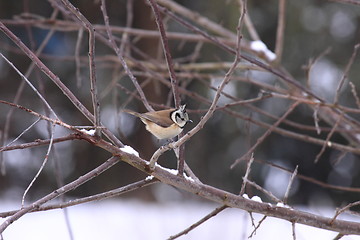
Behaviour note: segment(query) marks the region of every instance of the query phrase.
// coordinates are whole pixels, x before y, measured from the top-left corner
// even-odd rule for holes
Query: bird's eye
[[[183,114],[180,114],[178,111],[175,115],[175,119],[177,120],[181,119],[179,120],[185,121],[185,117],[184,119]]]

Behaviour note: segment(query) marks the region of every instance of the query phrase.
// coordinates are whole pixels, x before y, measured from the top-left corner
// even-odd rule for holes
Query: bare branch
[[[80,88],[82,84],[81,68],[80,53],[81,44],[83,37],[83,32],[84,32],[83,28],[81,28],[78,30],[78,34],[75,49],[74,55],[75,59],[76,69],[77,87]]]
[[[158,3],[181,15],[190,19],[198,24],[203,27],[206,28],[215,33],[226,38],[235,39],[236,39],[236,35],[232,32],[226,29],[218,24],[211,21],[207,18],[200,15],[199,14],[189,10],[182,6],[171,0],[157,0]]]
[[[256,233],[256,231],[267,217],[268,216],[263,216],[262,218],[255,227],[254,229],[248,238],[252,238]]]
[[[101,16],[90,15],[93,23],[104,20],[104,24],[92,24],[86,18],[88,9],[77,9],[67,0],[48,0],[54,10],[51,17],[30,13],[29,3],[25,0],[25,12],[8,19],[0,20],[0,29],[8,37],[0,47],[10,56],[32,61],[24,77],[36,67],[50,78],[57,88],[42,81],[38,82],[39,86],[30,90],[31,95],[36,90],[42,97],[49,92],[61,90],[65,96],[51,96],[51,106],[64,116],[61,120],[48,112],[49,105],[45,105],[45,114],[35,110],[34,103],[28,101],[24,107],[18,104],[27,79],[21,84],[13,102],[7,102],[8,95],[4,94],[4,100],[0,100],[0,106],[7,110],[5,129],[1,129],[0,152],[42,146],[47,146],[47,152],[41,167],[25,192],[22,200],[23,209],[0,213],[0,217],[7,217],[0,227],[0,235],[10,224],[29,212],[67,207],[77,204],[104,199],[155,182],[161,182],[218,204],[219,207],[170,239],[182,236],[227,208],[237,208],[249,213],[254,227],[253,236],[268,216],[288,221],[292,228],[292,238],[296,239],[296,224],[303,224],[314,227],[338,232],[336,240],[345,235],[360,234],[359,222],[340,220],[338,216],[360,203],[356,202],[337,210],[332,219],[283,205],[287,200],[296,178],[321,187],[354,194],[360,192],[360,188],[332,185],[298,173],[298,166],[293,170],[285,168],[261,158],[253,158],[255,153],[261,154],[260,147],[272,132],[279,134],[281,139],[292,138],[322,148],[314,160],[318,161],[327,148],[337,150],[330,164],[336,164],[349,153],[360,155],[360,123],[358,119],[360,112],[360,102],[354,84],[350,82],[351,91],[357,105],[345,102],[341,106],[339,99],[351,69],[355,64],[360,44],[355,45],[338,86],[333,103],[321,98],[319,93],[312,90],[303,82],[298,72],[288,73],[286,67],[281,65],[282,53],[290,50],[284,45],[286,17],[286,0],[279,0],[277,13],[278,23],[275,41],[276,62],[272,62],[254,49],[242,36],[242,25],[244,24],[251,39],[260,40],[259,35],[249,16],[245,0],[226,2],[241,8],[236,35],[232,29],[227,29],[214,21],[171,0],[149,0],[159,31],[149,31],[133,28],[138,17],[132,12],[137,10],[134,0],[127,0],[127,4],[115,2],[110,4],[122,4],[126,16],[108,15],[105,0],[101,0]],[[113,133],[101,124],[99,115],[100,109],[98,103],[102,101],[109,106],[103,109],[114,111],[107,120],[112,129],[116,129],[127,142],[124,129],[120,129],[125,121],[118,121],[119,100],[124,105],[137,101],[142,102],[150,112],[155,108],[162,109],[170,105],[174,96],[176,106],[180,104],[180,96],[188,98],[192,105],[188,110],[194,120],[200,119],[194,128],[180,136],[177,141],[159,148],[149,160],[138,157],[149,153],[146,143],[135,147],[118,148],[123,145]],[[201,178],[203,173],[196,169],[198,162],[188,159],[195,172],[185,163],[184,151],[179,150],[178,170],[163,168],[155,162],[165,151],[183,148],[188,140],[198,140],[192,137],[200,131],[207,135],[208,126],[216,111],[220,112],[213,121],[220,119],[222,125],[216,131],[220,136],[213,139],[215,145],[221,139],[231,137],[237,140],[222,152],[228,157],[243,151],[233,148],[250,144],[251,134],[263,131],[261,136],[247,149],[247,153],[233,163],[232,167],[243,159],[248,159],[239,195],[202,183],[196,174]],[[44,167],[50,154],[56,160],[62,157],[56,153],[54,143],[75,140],[87,141],[87,146],[113,156],[109,161],[73,182],[66,184],[59,180],[61,165],[56,161],[54,171],[58,189],[27,205],[27,193]],[[123,161],[143,174],[152,175],[144,180],[121,188],[71,201],[48,205],[50,200],[64,195],[112,166],[119,161]],[[258,162],[257,167],[274,167],[286,172],[290,177],[286,192],[282,200],[253,180],[254,161]],[[83,66],[89,66],[91,95],[83,92],[70,90],[76,82],[63,81],[43,63],[55,64],[64,63],[74,72],[79,85]],[[75,52],[65,52],[66,56],[40,52],[54,32],[59,32],[69,40],[65,43],[74,48]],[[162,104],[148,101],[144,91],[151,84],[155,84],[165,90],[167,101]],[[164,45],[156,45],[158,55],[150,56],[134,45],[135,41],[155,38]],[[63,112],[64,106],[52,105],[64,97],[69,99],[78,110],[73,116]],[[33,127],[39,120],[45,120],[50,137],[44,140],[34,140],[40,132]],[[30,49],[6,27],[24,28],[30,40]],[[31,29],[49,32],[38,51],[34,53],[37,40]],[[85,28],[89,33],[89,56],[82,56],[82,35]],[[96,80],[97,68],[111,79],[97,79],[104,88],[99,100],[97,94]],[[15,122],[12,113],[17,109],[24,111],[15,116],[26,117],[14,131],[10,127],[10,122]],[[287,118],[301,104],[303,108],[296,115],[307,109],[305,123],[299,118]],[[62,126],[69,135],[54,139],[55,125]],[[274,102],[288,103],[280,116],[278,106],[273,107]],[[259,223],[254,223],[253,216],[256,212],[264,216]],[[326,51],[314,61],[310,61],[307,70],[308,78],[314,62],[328,52]],[[271,202],[264,202],[250,191],[258,192]],[[271,82],[258,78],[257,73],[269,75]],[[74,126],[83,124],[81,113],[92,123],[84,123],[91,126]],[[175,39],[178,47],[170,51],[170,39]],[[90,103],[93,108],[94,115],[84,107]],[[332,0],[337,2],[349,4],[353,0]],[[334,135],[346,138],[341,138],[336,142],[330,141]],[[110,25],[110,21],[122,23],[122,27]],[[207,54],[214,50],[213,60],[208,60]],[[63,76],[63,69],[56,68],[56,74]],[[213,80],[219,80],[220,86],[212,86]],[[9,141],[7,135],[16,139],[8,144],[3,143]],[[100,131],[112,142],[100,137]],[[229,119],[235,127],[226,126]],[[192,158],[202,156],[195,154],[187,154]],[[93,5],[91,10],[98,10],[99,5]],[[58,12],[62,13],[61,20],[56,18]],[[234,57],[233,62],[228,62],[229,55]],[[312,124],[308,109],[314,116]],[[17,144],[18,139],[29,143]],[[235,130],[229,136],[225,136],[226,132]],[[98,136],[93,135],[95,125]],[[205,145],[208,152],[214,150]],[[139,77],[145,78],[140,85]],[[249,199],[245,192],[254,197]],[[248,136],[248,142],[244,139],[244,135]],[[95,58],[95,39],[97,50]],[[166,62],[162,61],[163,52]]]
[[[269,191],[260,186],[254,182],[252,181],[247,180],[247,183],[252,186],[256,188],[258,190],[262,192],[267,195],[270,199],[277,203],[283,202],[279,199]]]
[[[139,94],[144,105],[148,111],[154,111],[154,110],[148,102],[148,101],[144,93],[137,80],[128,66],[122,55],[120,48],[117,46],[111,31],[109,23],[109,18],[107,14],[105,3],[105,0],[102,0],[101,8],[104,20],[109,41],[110,44],[114,50],[117,56],[125,71],[129,77],[132,81]]]
[[[1,135],[2,135],[0,143],[0,145],[7,140],[8,133],[10,128],[11,121],[13,114],[14,108],[11,108],[9,112],[7,113],[6,118],[4,129],[4,130]],[[35,53],[38,56],[43,50],[50,39],[53,35],[55,31],[54,28],[51,27],[49,32],[48,32],[38,48]],[[24,89],[25,83],[27,83],[23,80],[18,88],[13,101],[14,103],[18,103]],[[0,166],[1,174],[5,176],[5,162],[3,156],[4,155],[0,153]],[[24,74],[26,78],[28,78],[32,72],[35,66],[35,62],[32,62]],[[53,20],[57,17],[58,13],[59,12],[55,9],[51,15],[50,19]]]
[[[150,160],[149,165],[150,169],[153,169],[159,157],[166,151],[170,149],[178,148],[180,146],[188,140],[201,129],[202,129],[205,124],[210,118],[213,114],[216,109],[216,106],[219,99],[222,91],[231,79],[231,77],[240,61],[241,56],[240,51],[240,46],[242,37],[241,32],[244,17],[246,13],[246,5],[244,4],[241,15],[240,15],[237,28],[237,41],[236,56],[233,64],[225,75],[216,92],[213,100],[210,107],[205,115],[195,127],[184,136],[180,138],[177,142],[168,144],[168,145],[160,147],[153,155]]]
[[[1,100],[0,99],[0,103],[8,105],[19,109],[27,112],[35,116],[52,123],[55,124],[62,126],[66,128],[74,130],[75,128],[72,126],[61,121],[57,119],[53,119],[46,116],[38,113],[22,106],[17,104],[11,103]]]
[[[33,142],[21,144],[16,145],[8,146],[9,144],[0,148],[0,152],[9,151],[19,149],[31,148],[34,147],[48,145],[50,142],[50,140],[42,140],[38,139]],[[53,144],[66,141],[77,139],[79,139],[79,136],[76,134],[71,134],[69,135],[64,137],[56,138],[53,139]]]
[[[296,240],[296,235],[295,226],[296,226],[294,221],[293,223],[292,221],[292,232],[293,240]]]
[[[288,184],[288,186],[285,193],[283,201],[284,204],[287,204],[288,197],[292,186],[292,184],[297,174],[298,170],[298,165],[297,165],[293,173],[292,174]]]
[[[338,126],[340,122],[343,119],[341,114],[332,129],[327,136],[325,141],[323,145],[321,150],[320,151],[317,155],[314,161],[316,163],[317,163],[324,152],[327,146],[331,146],[332,144],[332,142],[330,140],[333,134]]]
[[[275,48],[276,60],[275,60],[278,65],[281,62],[284,44],[284,34],[285,30],[286,14],[286,0],[279,0],[278,9],[278,21],[276,39],[276,46]]]
[[[360,5],[360,2],[357,0],[329,0],[329,1],[342,3],[346,4],[359,5]]]
[[[319,120],[318,115],[319,107],[321,106],[317,105],[314,108],[313,119],[314,117],[314,122],[316,130],[316,131],[318,135],[321,134],[321,130],[319,126]]]
[[[24,192],[21,203],[22,208],[24,208],[25,198],[28,192],[33,185],[36,180],[37,179],[44,168],[48,160],[50,154],[51,148],[52,150],[54,136],[55,128],[55,124],[52,124],[52,129],[51,133],[50,140],[47,152],[41,166],[36,174]]]
[[[95,131],[96,136],[101,136],[101,130],[97,127],[101,127],[100,114],[100,104],[98,96],[98,91],[96,81],[95,59],[95,30],[91,23],[86,19],[84,15],[67,0],[62,0],[63,3],[67,8],[70,11],[78,18],[83,25],[88,31],[89,35],[89,60],[90,82],[90,93],[91,93],[94,116]]]
[[[346,235],[343,235],[345,234],[339,233],[332,239],[335,240],[339,240],[343,237]]]
[[[35,212],[46,211],[56,209],[64,209],[68,207],[74,206],[88,202],[104,200],[110,198],[122,195],[122,194],[130,192],[146,186],[148,186],[157,182],[158,182],[158,180],[150,177],[127,185],[125,186],[108,191],[98,194],[87,197],[77,199],[57,204],[51,204],[44,206],[39,207],[30,212]],[[2,218],[14,215],[17,211],[20,211],[20,209],[12,211],[4,212],[0,212],[0,217],[3,217]]]
[[[102,173],[114,165],[119,161],[119,157],[112,157],[101,165],[93,170],[80,177],[76,180],[56,190],[42,198],[27,206],[25,206],[19,210],[14,214],[6,219],[0,226],[0,234],[12,223],[27,213],[35,210],[44,204],[57,197],[69,191],[74,189],[95,177]]]
[[[351,82],[349,82],[351,89],[351,91],[355,99],[357,107],[360,108],[360,100],[356,91],[355,85]]]
[[[294,102],[287,110],[283,115],[283,116],[276,121],[261,137],[257,139],[256,143],[240,158],[235,160],[233,164],[232,163],[231,168],[235,167],[239,162],[249,157],[251,153],[255,152],[254,151],[257,147],[260,144],[264,141],[266,137],[268,137],[277,126],[294,110],[299,103],[300,102]]]
[[[245,192],[246,183],[249,181],[248,178],[251,170],[251,166],[254,160],[253,153],[248,161],[247,166],[247,168],[245,174],[243,178],[243,182],[241,188],[240,193],[241,197]]]
[[[357,54],[358,50],[360,47],[360,43],[359,43],[355,45],[354,48],[353,52],[347,64],[342,77],[336,90],[336,96],[335,94],[334,104],[338,104],[340,92],[344,84],[346,79],[347,79],[349,72]]]
[[[156,23],[158,27],[160,33],[162,46],[163,47],[163,51],[167,65],[171,82],[173,94],[174,96],[175,107],[177,108],[181,105],[181,101],[178,89],[178,83],[174,69],[173,65],[174,66],[169,47],[167,35],[156,3],[154,0],[148,0],[149,3],[155,16]]]
[[[61,81],[34,53],[16,36],[0,21],[0,30],[4,32],[26,55],[34,62],[36,66],[48,76],[77,108],[87,119],[94,123],[94,117],[76,97]],[[105,128],[103,130],[105,135],[114,143],[119,146],[123,146],[122,142],[115,137],[112,133]]]
[[[227,208],[229,208],[228,207],[224,205],[217,208],[207,215],[187,228],[175,235],[169,237],[168,240],[171,240],[176,239],[182,236],[187,234],[194,229],[203,223],[211,218],[216,216],[217,214],[221,212]]]
[[[0,147],[0,152],[2,151],[1,149],[9,147],[11,145],[19,139],[34,126],[42,119],[39,118],[23,131],[13,140],[7,144],[3,147]]]
[[[360,201],[356,201],[356,202],[351,203],[342,208],[337,210],[336,213],[332,219],[331,222],[335,221],[338,216],[344,212],[352,207],[360,205]]]
[[[350,187],[349,187],[334,185],[323,182],[311,177],[305,176],[301,174],[297,174],[296,177],[303,180],[319,186],[325,188],[332,189],[340,191],[349,192],[355,192],[360,193],[360,188]],[[279,165],[266,161],[258,160],[260,159],[255,159],[256,162],[262,163],[276,168],[284,171],[290,174],[292,173],[292,171]]]
[[[30,81],[14,66],[12,62],[10,62],[1,52],[0,55],[16,72],[22,77],[22,78],[32,89],[39,97],[41,100],[45,105],[58,120],[58,118],[56,114],[49,104],[42,95]]]

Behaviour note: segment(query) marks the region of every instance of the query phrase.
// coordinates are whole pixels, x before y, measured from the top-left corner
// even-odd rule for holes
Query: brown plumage
[[[167,139],[172,138],[176,136],[182,132],[183,128],[187,122],[192,122],[189,119],[185,109],[185,105],[183,105],[178,109],[172,108],[170,109],[150,112],[142,113],[138,113],[131,110],[123,109],[123,111],[140,118],[142,122],[146,125],[146,129],[156,137],[159,139]]]
[[[157,124],[160,126],[165,128],[170,126],[175,123],[171,120],[171,113],[175,111],[177,109],[172,108],[172,109],[163,110],[151,112],[142,113],[138,113],[131,110],[125,109],[123,111],[140,118],[143,122],[143,118],[145,120],[148,120]]]

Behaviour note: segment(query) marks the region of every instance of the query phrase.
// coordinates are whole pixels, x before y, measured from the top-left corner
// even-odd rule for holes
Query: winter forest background
[[[71,205],[85,206],[86,210],[78,210],[81,217],[102,207],[109,218],[106,239],[115,239],[110,226],[126,216],[134,221],[132,232],[120,231],[116,235],[144,239],[135,230],[149,231],[148,239],[163,239],[180,233],[179,239],[193,239],[181,232],[202,219],[209,228],[200,226],[191,231],[195,238],[214,239],[223,236],[228,239],[245,239],[251,235],[255,238],[266,232],[266,222],[277,220],[275,226],[284,226],[288,231],[282,239],[305,239],[302,224],[333,231],[331,237],[355,239],[359,233],[360,152],[359,93],[360,60],[358,52],[360,41],[360,2],[355,0],[280,0],[276,1],[246,0],[207,1],[139,0],[78,0],[34,0],[12,1],[0,0],[0,192],[1,238],[11,239],[12,229],[24,219],[46,219],[55,213],[46,208],[57,209],[64,226],[65,238],[74,239],[91,238],[75,234],[80,227],[71,215]],[[120,110],[126,108],[141,112],[177,106],[185,102],[193,123],[187,125],[180,140],[170,144],[157,140],[148,133],[141,122]],[[147,168],[146,161],[159,156],[158,166],[153,173]],[[179,161],[172,149],[157,149],[164,144],[169,147],[180,147]],[[139,153],[140,158],[130,153],[124,145],[130,146]],[[126,213],[115,209],[134,203]],[[244,226],[244,232],[236,232],[237,226]],[[95,133],[88,130],[97,125]],[[108,207],[101,205],[110,200]]]

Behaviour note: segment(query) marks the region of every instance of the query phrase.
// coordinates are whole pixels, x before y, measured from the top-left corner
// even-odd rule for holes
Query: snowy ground
[[[166,239],[189,226],[210,212],[217,206],[209,204],[179,202],[159,204],[126,200],[108,200],[99,202],[84,204],[68,208],[73,235],[75,240],[82,240],[103,239],[110,240],[115,239],[138,240]],[[67,230],[62,210],[51,210],[51,211],[27,214],[19,220],[10,225],[3,234],[3,240],[16,240],[20,239],[33,240],[62,240],[70,239]],[[233,240],[247,239],[253,230],[248,213],[235,209],[227,209],[188,234],[179,238],[180,240],[191,239],[204,239],[209,240],[216,239]],[[263,239],[293,239],[291,223],[273,218],[267,218],[252,239],[256,240]],[[317,229],[298,224],[296,224],[296,240],[333,239],[337,233]],[[18,207],[13,203],[0,200],[0,211],[7,211]],[[360,240],[360,236],[346,236],[341,240]],[[262,215],[254,214],[256,222],[262,219]]]

